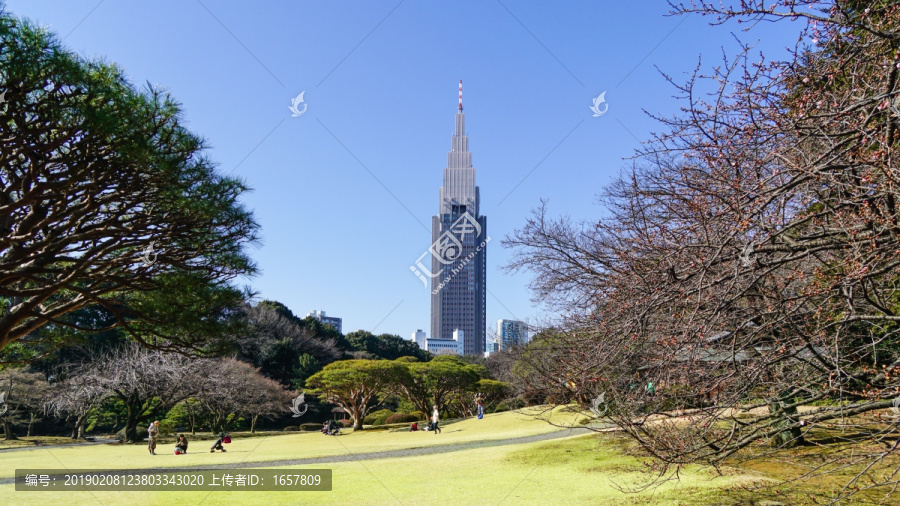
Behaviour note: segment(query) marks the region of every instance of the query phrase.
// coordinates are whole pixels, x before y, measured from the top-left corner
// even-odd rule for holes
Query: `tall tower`
[[[456,331],[463,336],[462,352],[467,355],[481,355],[485,349],[486,327],[486,245],[489,240],[486,228],[486,217],[481,215],[479,189],[475,183],[475,170],[472,166],[472,156],[468,149],[462,100],[462,80],[459,84],[459,102],[447,165],[443,172],[443,185],[440,189],[439,212],[432,220],[432,272],[431,335],[433,339],[453,339]]]

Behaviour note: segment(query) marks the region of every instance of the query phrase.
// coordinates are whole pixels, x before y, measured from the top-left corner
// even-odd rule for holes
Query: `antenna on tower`
[[[458,110],[461,111],[463,110],[462,97],[462,80],[460,80],[459,83],[459,101]]]

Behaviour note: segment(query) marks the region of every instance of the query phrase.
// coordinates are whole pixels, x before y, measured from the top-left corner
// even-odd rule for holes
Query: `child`
[[[418,431],[418,424],[415,422],[413,422],[410,427],[409,431]]]

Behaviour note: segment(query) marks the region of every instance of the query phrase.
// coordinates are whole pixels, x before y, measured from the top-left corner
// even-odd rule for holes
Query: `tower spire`
[[[463,110],[462,97],[462,80],[460,80],[459,83],[459,99],[458,110],[461,111]]]

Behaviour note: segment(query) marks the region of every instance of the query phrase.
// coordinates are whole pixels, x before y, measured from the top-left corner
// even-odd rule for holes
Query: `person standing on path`
[[[432,424],[433,430],[435,434],[440,433],[439,422],[439,413],[437,405],[433,406]]]
[[[157,444],[157,440],[159,432],[159,421],[154,421],[149,425],[148,430],[148,447],[150,455],[155,455],[155,449]]]

